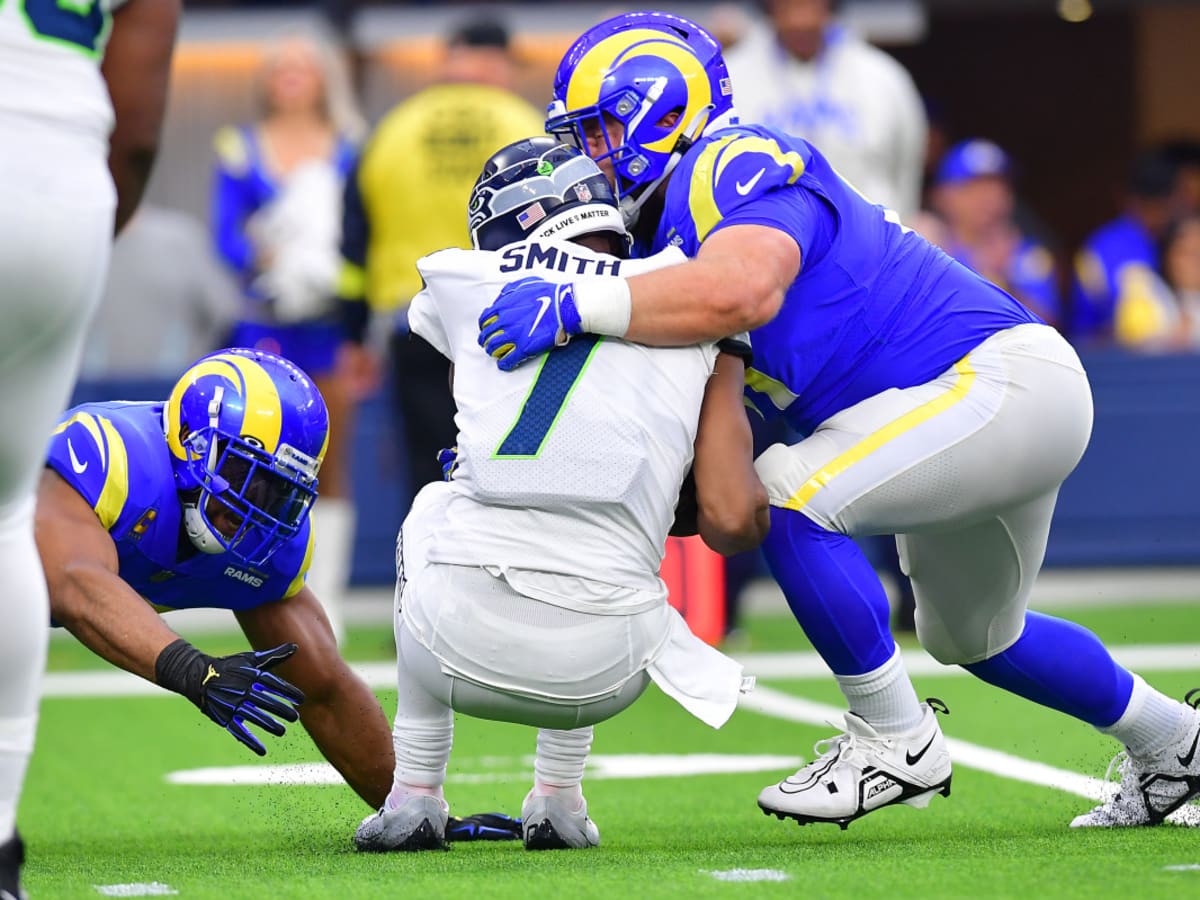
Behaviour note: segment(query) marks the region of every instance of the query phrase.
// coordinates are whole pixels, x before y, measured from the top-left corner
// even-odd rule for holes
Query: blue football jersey
[[[1125,215],[1107,223],[1087,238],[1075,261],[1076,270],[1073,291],[1071,334],[1077,338],[1106,337],[1112,332],[1117,313],[1124,300],[1120,275],[1129,266],[1139,266],[1155,272],[1159,269],[1158,254],[1153,236],[1133,215]]]
[[[845,181],[808,142],[759,126],[737,126],[714,132],[691,147],[673,175],[666,192],[664,212],[652,242],[654,252],[674,243],[691,257],[714,231],[733,225],[761,225],[784,231],[796,241],[802,253],[801,269],[775,318],[751,333],[754,361],[747,371],[747,398],[766,418],[782,413],[793,427],[806,433],[836,412],[887,389],[911,387],[939,376],[990,335],[1017,325],[1042,321],[1013,297],[955,261],[920,236],[901,225],[896,214],[870,202]]]
[[[152,604],[163,609],[206,607],[242,610],[294,595],[303,587],[312,552],[310,523],[306,521],[300,532],[259,567],[249,567],[228,553],[210,555],[194,551],[181,532],[182,512],[162,423],[163,403],[108,403],[83,404],[65,412],[52,438],[47,464],[90,503],[117,546],[120,577]]]

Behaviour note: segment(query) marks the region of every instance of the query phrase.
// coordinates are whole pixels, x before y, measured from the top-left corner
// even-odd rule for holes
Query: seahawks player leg
[[[67,402],[77,368],[87,322],[100,294],[108,259],[113,219],[113,198],[102,156],[63,151],[63,168],[46,172],[36,163],[37,150],[20,146],[15,136],[38,131],[34,124],[6,118],[0,108],[0,129],[6,136],[0,148],[0,179],[5,199],[0,212],[0,303],[6,324],[0,331],[0,621],[0,827],[0,846],[9,845],[4,855],[14,886],[20,849],[14,826],[18,798],[36,730],[38,687],[45,660],[49,615],[46,583],[33,537],[34,488],[54,421]],[[63,137],[48,146],[55,150],[72,139]]]

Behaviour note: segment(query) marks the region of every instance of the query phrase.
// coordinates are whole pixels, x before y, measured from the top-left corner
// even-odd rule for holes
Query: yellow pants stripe
[[[959,376],[952,386],[942,394],[901,416],[869,435],[822,467],[782,506],[788,509],[801,510],[820,489],[846,470],[883,446],[960,402],[968,393],[976,377],[967,355],[953,367]]]

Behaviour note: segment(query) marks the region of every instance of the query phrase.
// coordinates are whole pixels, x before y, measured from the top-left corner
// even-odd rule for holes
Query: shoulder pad
[[[698,241],[703,241],[721,220],[738,208],[773,191],[796,183],[805,170],[805,162],[799,152],[784,148],[776,139],[762,135],[734,133],[718,138],[703,147],[695,159],[689,181],[689,206]]]

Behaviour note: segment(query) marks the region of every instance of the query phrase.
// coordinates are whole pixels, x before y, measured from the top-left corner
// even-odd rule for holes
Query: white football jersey
[[[4,0],[0,5],[0,114],[17,114],[71,127],[107,139],[113,125],[113,112],[107,88],[99,69],[112,23],[111,12],[127,0],[81,0],[69,3],[52,0]]]
[[[567,242],[540,240],[511,245],[497,252],[444,249],[417,262],[426,286],[411,302],[409,325],[452,361],[459,459],[452,486],[453,495],[427,553],[431,562],[560,573],[637,591],[662,592],[657,575],[682,481],[691,463],[701,404],[717,353],[714,343],[677,348],[652,348],[609,337],[578,335],[567,345],[506,374],[478,344],[478,318],[506,283],[530,275],[567,283],[595,276],[629,276],[685,261],[675,247],[646,260],[622,260]]]

